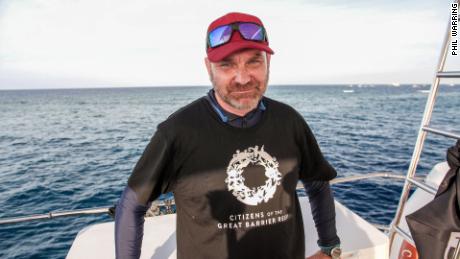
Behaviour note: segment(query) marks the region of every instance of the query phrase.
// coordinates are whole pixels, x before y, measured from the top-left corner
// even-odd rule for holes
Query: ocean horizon
[[[211,88],[211,85],[141,85],[121,86],[99,85],[97,86],[90,86],[68,87],[27,87],[19,88],[17,87],[0,89],[0,91],[17,91],[40,90],[72,90],[95,89],[134,89],[157,88],[192,88],[196,87],[201,88]],[[431,83],[350,83],[346,84],[338,83],[336,84],[269,84],[268,88],[276,87],[344,87],[342,86],[351,87],[365,88],[370,87],[410,87],[423,89],[431,87]],[[442,87],[457,87],[460,85],[451,83],[449,84],[444,83],[439,85]]]

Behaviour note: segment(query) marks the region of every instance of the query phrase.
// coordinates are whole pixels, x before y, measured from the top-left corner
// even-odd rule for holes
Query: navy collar
[[[210,103],[213,108],[219,116],[221,120],[225,123],[229,123],[234,124],[231,122],[235,122],[238,120],[242,120],[247,121],[252,119],[256,116],[254,115],[261,113],[266,110],[266,108],[263,102],[263,96],[262,98],[259,102],[258,107],[252,110],[245,115],[244,116],[240,116],[229,112],[225,110],[220,106],[215,97],[215,93],[214,89],[210,89],[207,94],[206,98]],[[255,117],[259,117],[261,116],[257,116]]]

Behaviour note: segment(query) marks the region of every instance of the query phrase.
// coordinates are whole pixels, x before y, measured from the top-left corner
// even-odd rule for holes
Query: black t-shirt
[[[312,133],[301,115],[289,106],[265,97],[266,110],[261,119],[255,126],[248,128],[236,128],[222,122],[217,116],[207,100],[203,97],[177,111],[160,124],[129,179],[128,184],[136,193],[140,203],[144,204],[157,198],[162,193],[174,191],[177,213],[177,259],[192,258],[230,258],[265,258],[276,259],[304,258],[304,235],[302,217],[296,191],[296,186],[299,179],[308,181],[319,180],[329,181],[336,176],[336,172],[324,158]]]

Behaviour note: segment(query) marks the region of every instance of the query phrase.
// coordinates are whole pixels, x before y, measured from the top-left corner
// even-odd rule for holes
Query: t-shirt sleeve
[[[171,168],[172,146],[171,141],[169,141],[167,137],[159,128],[154,134],[134,168],[132,173],[128,180],[128,186],[136,193],[139,203],[144,205],[151,201],[155,200],[157,198],[162,194],[170,191],[170,185],[172,176],[170,168]]]
[[[311,130],[303,118],[300,119],[298,132],[299,136],[298,136],[301,153],[301,158],[300,179],[306,181],[328,181],[336,177],[337,173],[336,171],[328,162],[324,157],[316,140]]]

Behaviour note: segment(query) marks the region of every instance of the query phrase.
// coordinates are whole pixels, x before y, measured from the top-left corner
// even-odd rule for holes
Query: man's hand
[[[325,254],[320,250],[318,251],[313,255],[309,257],[305,258],[308,259],[329,259],[333,258]]]

